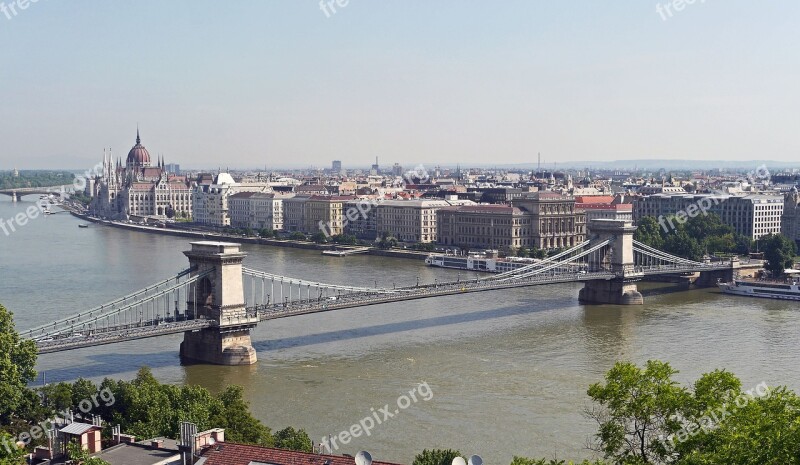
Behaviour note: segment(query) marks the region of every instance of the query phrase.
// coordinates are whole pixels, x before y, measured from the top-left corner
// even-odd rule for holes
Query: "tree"
[[[21,339],[16,330],[13,319],[13,314],[0,305],[0,400],[0,424],[8,425],[26,404],[28,388],[28,383],[36,378],[35,366],[37,358],[37,350],[34,341]]]
[[[392,234],[392,233],[388,231],[384,231],[381,235],[379,240],[377,242],[379,248],[384,249],[389,249],[397,246],[398,242],[396,238]]]
[[[289,235],[289,239],[292,240],[305,241],[307,240],[307,236],[301,232],[297,231],[294,232],[293,232]]]
[[[665,251],[677,256],[697,261],[702,260],[704,253],[703,249],[696,239],[693,237],[689,236],[687,232],[683,230],[677,230],[677,231],[669,234],[664,243],[664,247]]]
[[[307,452],[313,452],[313,444],[309,436],[303,429],[297,430],[291,427],[288,427],[279,431],[274,434],[275,447],[282,449]]]
[[[24,447],[19,447],[16,443],[16,439],[4,432],[0,431],[0,465],[25,465],[26,461],[25,458],[26,452]]]
[[[326,235],[322,232],[316,232],[316,233],[312,235],[310,239],[314,242],[318,244],[328,243],[328,236]]]
[[[690,399],[688,392],[671,379],[676,372],[669,364],[657,361],[649,361],[644,370],[631,363],[618,362],[605,376],[605,384],[592,384],[587,393],[600,406],[586,413],[599,424],[599,431],[596,436],[597,442],[593,447],[615,463],[634,464],[658,464],[667,462],[670,452],[662,439],[678,431],[680,425],[676,418]]]
[[[700,465],[715,464],[738,465],[800,465],[800,397],[784,388],[774,388],[766,396],[748,397],[747,404],[740,408],[743,397],[739,396],[728,397],[727,404],[735,406],[735,412],[706,431],[702,430],[687,442],[675,464],[680,465]]]
[[[524,247],[520,247],[517,251],[517,256],[520,257],[524,258],[529,256],[529,254],[528,249]]]
[[[429,450],[425,449],[415,457],[412,465],[451,465],[454,458],[461,456],[461,452],[449,449],[435,449]]]
[[[261,229],[260,228],[258,235],[263,238],[271,238],[275,236],[275,231],[271,229],[265,228]]]
[[[592,462],[585,460],[579,463],[577,462],[567,462],[563,460],[551,459],[533,459],[524,457],[514,456],[511,465],[581,465],[602,465],[601,461]]]
[[[110,465],[108,462],[98,457],[93,457],[89,455],[88,451],[76,443],[71,442],[66,445],[68,458],[69,457],[75,465]]]
[[[42,404],[52,412],[58,412],[69,409],[74,406],[72,387],[70,384],[63,382],[51,384],[41,387],[39,390],[42,396]]]
[[[664,240],[663,235],[665,232],[659,225],[655,218],[647,215],[637,222],[637,229],[634,235],[634,239],[656,249],[663,250],[664,248]]]
[[[784,270],[792,268],[794,263],[793,259],[797,251],[795,242],[780,234],[771,234],[761,238],[764,257],[767,262],[766,268],[772,272],[774,277],[783,275]]]
[[[274,441],[270,429],[264,425],[249,412],[249,404],[243,399],[243,387],[233,385],[226,388],[218,397],[221,402],[212,413],[210,422],[217,427],[226,428],[226,439],[236,442],[266,446],[274,446]]]

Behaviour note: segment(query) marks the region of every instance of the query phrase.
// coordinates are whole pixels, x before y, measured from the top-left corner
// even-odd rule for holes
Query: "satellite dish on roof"
[[[465,460],[463,457],[459,456],[458,456],[454,458],[452,462],[452,465],[467,465]]]
[[[372,465],[372,457],[370,453],[366,451],[359,451],[355,457],[355,465]]]
[[[468,465],[482,465],[483,461],[481,457],[477,455],[473,455],[469,458],[468,463]]]

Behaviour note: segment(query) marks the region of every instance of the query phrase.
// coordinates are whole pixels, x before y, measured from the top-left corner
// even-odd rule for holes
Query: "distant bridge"
[[[671,255],[633,240],[634,226],[629,222],[610,220],[594,220],[591,225],[590,240],[542,261],[508,272],[487,277],[414,286],[385,288],[324,283],[283,276],[242,266],[245,256],[238,244],[218,242],[192,242],[192,250],[184,252],[191,266],[175,276],[103,305],[23,332],[23,336],[35,341],[39,352],[43,354],[184,332],[181,354],[184,358],[207,363],[235,365],[256,363],[256,354],[250,340],[250,331],[261,321],[313,313],[402,301],[568,282],[585,282],[578,297],[582,302],[630,305],[644,303],[635,283],[650,275],[700,272],[706,283],[715,283],[717,278],[731,280],[739,260],[713,263],[693,261]]]
[[[21,196],[30,195],[49,195],[62,196],[62,193],[74,190],[73,184],[60,186],[44,187],[18,188],[10,189],[4,189],[0,190],[0,194],[10,196],[13,201],[17,201]]]

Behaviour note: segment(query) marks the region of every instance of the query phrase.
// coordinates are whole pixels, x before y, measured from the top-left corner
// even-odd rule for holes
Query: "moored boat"
[[[726,283],[721,282],[717,285],[723,293],[742,296],[766,298],[785,300],[796,300],[800,301],[800,280],[796,278],[782,282],[737,279]]]

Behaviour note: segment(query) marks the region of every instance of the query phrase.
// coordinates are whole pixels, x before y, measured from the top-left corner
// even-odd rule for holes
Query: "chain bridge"
[[[568,282],[584,282],[578,298],[585,304],[643,305],[643,296],[638,292],[636,283],[648,275],[700,272],[703,283],[714,284],[719,279],[731,280],[738,265],[738,260],[710,263],[697,262],[674,256],[635,241],[632,236],[636,228],[630,222],[614,220],[593,220],[590,226],[589,240],[559,254],[512,271],[480,278],[389,288],[370,287],[364,283],[350,285],[318,282],[283,276],[242,266],[246,256],[239,244],[205,241],[191,243],[191,250],[185,252],[190,266],[176,275],[108,303],[22,332],[23,337],[33,340],[42,354],[179,333],[185,334],[180,349],[181,358],[196,362],[227,365],[255,364],[257,358],[249,333],[262,321],[299,315],[409,300]]]

